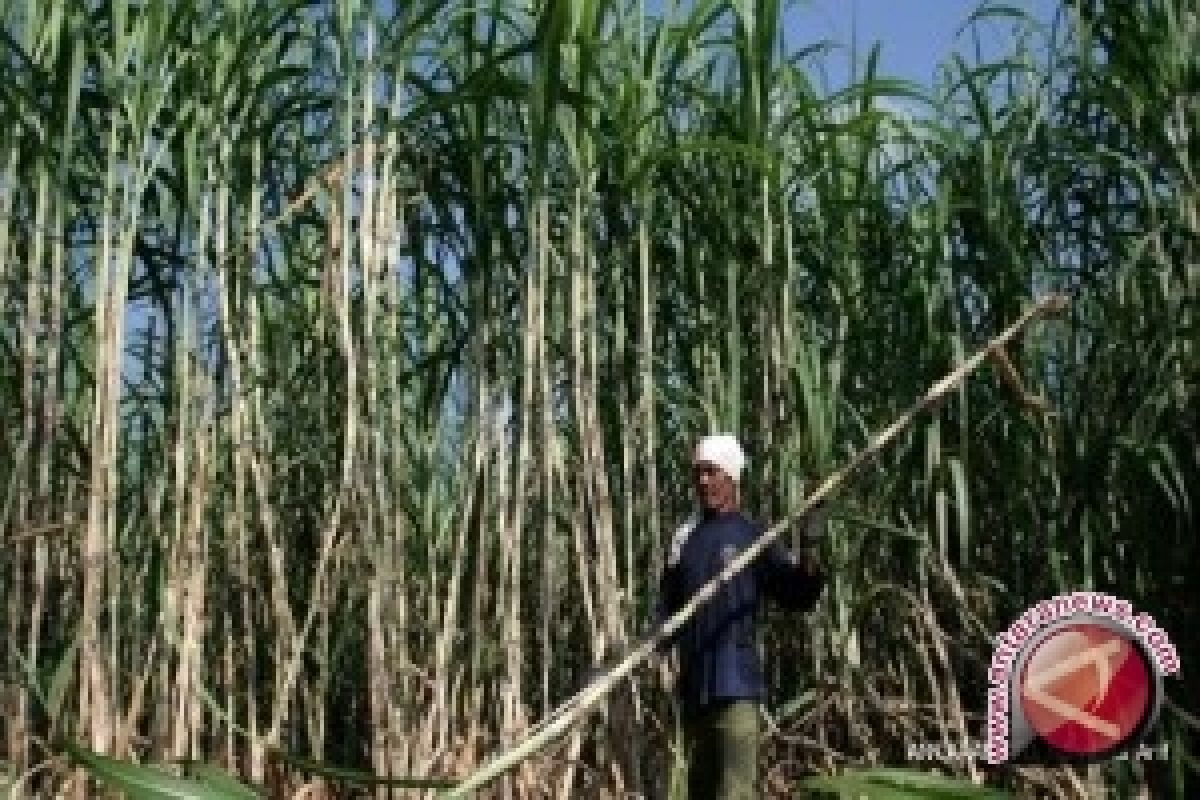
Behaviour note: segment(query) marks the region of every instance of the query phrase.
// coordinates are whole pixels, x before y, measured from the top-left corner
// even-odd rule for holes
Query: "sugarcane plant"
[[[1198,198],[1197,17],[1187,0],[1058,3],[1048,18],[990,2],[966,12],[956,47],[926,84],[889,78],[878,48],[851,43],[851,79],[830,86],[822,68],[847,52],[789,34],[810,10],[775,0],[369,3],[358,0],[8,0],[0,9],[0,777],[17,796],[89,796],[101,782],[132,792],[222,791],[287,794],[460,785],[496,755],[527,741],[605,665],[623,662],[647,637],[669,533],[692,504],[685,459],[699,434],[733,429],[750,450],[746,507],[772,524],[790,517],[935,382],[987,351],[977,373],[909,422],[836,492],[821,547],[830,586],[806,623],[766,619],[772,733],[765,745],[764,793],[784,797],[806,777],[902,787],[884,768],[905,762],[905,741],[959,741],[979,733],[992,635],[1030,604],[1067,590],[1092,589],[1130,597],[1174,637],[1184,671],[1169,680],[1157,735],[1170,747],[1164,763],[986,773],[975,762],[908,764],[1018,794],[1186,797],[1196,774],[1195,599],[1185,590],[1196,555]],[[679,743],[666,672],[617,683],[557,739],[488,786],[500,796],[666,795]],[[985,346],[1042,296],[1070,295],[1061,318],[1023,330],[1000,353]],[[973,40],[1000,30],[1011,46],[988,60]]]

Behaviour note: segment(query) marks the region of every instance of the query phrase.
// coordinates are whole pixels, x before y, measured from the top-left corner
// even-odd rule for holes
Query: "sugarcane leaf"
[[[1006,791],[978,786],[967,781],[915,770],[896,768],[866,768],[850,770],[837,776],[824,776],[808,779],[802,782],[803,787],[813,792],[844,798],[869,798],[873,800],[915,800],[922,798],[937,800],[1002,800],[1010,796]]]
[[[813,689],[808,689],[798,695],[780,707],[776,714],[777,721],[782,721],[791,718],[806,709],[812,707],[815,703],[819,693]]]
[[[265,795],[238,781],[226,771],[216,766],[202,762],[190,762],[185,765],[185,774],[217,790],[225,792],[232,798],[240,798],[240,800],[261,800]]]
[[[245,800],[249,797],[258,797],[249,788],[234,781],[223,786],[216,786],[204,781],[178,777],[167,773],[162,766],[136,764],[102,755],[68,742],[63,748],[74,762],[85,768],[92,776],[110,787],[121,791],[132,800]]]
[[[965,467],[961,458],[952,456],[948,461],[948,465],[954,494],[954,502],[957,519],[957,530],[959,541],[961,563],[966,563],[967,555],[969,550],[970,522],[970,506],[968,482]]]
[[[54,672],[46,692],[46,712],[51,721],[57,720],[61,711],[66,691],[74,674],[74,669],[78,647],[80,631],[77,627],[76,632],[67,648]]]
[[[26,685],[44,709],[47,705],[47,698],[35,665],[22,653],[18,650],[13,650],[12,653],[20,663],[23,671],[25,674]]]

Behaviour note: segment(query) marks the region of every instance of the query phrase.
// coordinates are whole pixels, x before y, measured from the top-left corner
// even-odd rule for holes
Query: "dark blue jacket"
[[[666,644],[678,647],[681,665],[679,685],[680,698],[686,710],[697,711],[717,699],[765,699],[766,687],[756,645],[755,620],[763,593],[769,595],[777,604],[789,610],[808,611],[814,606],[824,585],[823,576],[806,572],[778,542],[774,542],[758,559],[728,582],[682,626]],[[659,614],[660,623],[678,611],[701,588],[766,529],[738,512],[718,514],[708,513],[692,532],[680,552],[677,564],[667,567],[662,575]]]

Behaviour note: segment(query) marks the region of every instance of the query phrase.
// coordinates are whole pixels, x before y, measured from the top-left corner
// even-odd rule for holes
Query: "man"
[[[756,644],[755,619],[761,595],[766,593],[782,607],[800,612],[813,609],[825,581],[811,547],[803,548],[798,558],[774,542],[762,555],[734,577],[684,624],[667,643],[676,647],[681,661],[677,687],[681,702],[688,759],[688,800],[756,798],[759,721],[758,704],[765,699],[766,689]],[[664,620],[684,606],[695,592],[718,574],[765,530],[740,511],[740,477],[747,461],[737,439],[726,434],[704,437],[694,451],[693,477],[700,510],[677,531],[661,581],[660,620]]]

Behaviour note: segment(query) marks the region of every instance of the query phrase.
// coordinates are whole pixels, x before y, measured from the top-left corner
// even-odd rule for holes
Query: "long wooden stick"
[[[1050,294],[1031,306],[1016,322],[933,386],[903,414],[876,436],[844,466],[825,479],[800,507],[768,529],[750,546],[728,564],[722,572],[702,587],[688,603],[623,657],[610,671],[594,680],[550,718],[537,726],[521,741],[477,770],[452,789],[442,794],[443,798],[457,798],[479,789],[545,747],[563,734],[676,631],[725,584],[754,560],[785,530],[832,494],[848,477],[895,439],[919,413],[933,405],[976,369],[998,349],[1003,347],[1035,318],[1060,313],[1068,303],[1066,295]]]

